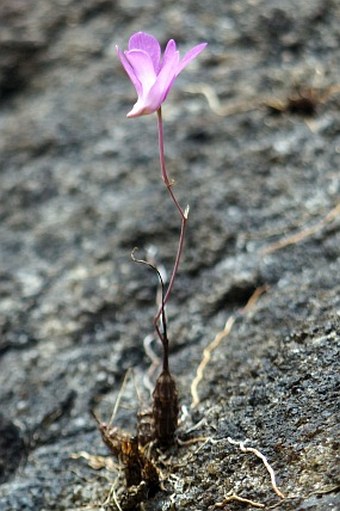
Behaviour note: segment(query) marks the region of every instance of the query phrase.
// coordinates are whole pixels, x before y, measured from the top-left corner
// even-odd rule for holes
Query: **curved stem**
[[[157,122],[158,134],[159,148],[161,171],[162,179],[181,217],[181,226],[176,256],[174,265],[164,299],[154,319],[154,323],[157,333],[159,330],[157,324],[171,293],[174,283],[183,249],[185,232],[188,215],[188,208],[183,210],[178,201],[172,189],[173,183],[168,176],[165,163],[164,141],[162,115],[161,108],[157,112]]]
[[[161,309],[160,307],[162,321],[163,333],[161,331],[158,324],[158,319],[154,318],[154,326],[162,344],[163,344],[163,371],[169,371],[168,354],[169,349],[168,349],[167,324],[164,304],[165,294],[165,288],[163,279],[161,274],[157,267],[153,264],[145,260],[136,258],[135,255],[137,249],[136,246],[131,253],[131,257],[134,262],[146,265],[150,268],[155,271],[159,279],[161,286],[162,295],[161,304]]]

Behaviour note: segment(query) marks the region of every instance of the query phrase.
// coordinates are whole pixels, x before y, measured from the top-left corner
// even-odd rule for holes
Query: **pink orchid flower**
[[[169,40],[162,57],[160,45],[157,39],[151,35],[143,32],[137,32],[130,37],[127,51],[122,52],[117,45],[116,49],[121,62],[136,90],[138,97],[137,101],[130,112],[127,115],[127,117],[136,117],[152,113],[157,111],[165,100],[176,78],[183,69],[195,58],[203,51],[208,43],[202,43],[189,50],[181,60],[179,54],[176,48],[176,44],[174,40]]]

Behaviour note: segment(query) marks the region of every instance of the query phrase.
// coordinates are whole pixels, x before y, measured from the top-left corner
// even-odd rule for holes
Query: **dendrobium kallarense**
[[[203,51],[208,43],[202,43],[194,47],[186,53],[181,60],[177,50],[175,41],[172,39],[168,41],[163,56],[161,54],[161,48],[157,39],[148,33],[138,32],[129,37],[128,50],[123,52],[117,46],[116,49],[121,62],[136,90],[138,98],[132,109],[127,115],[127,117],[136,117],[152,113],[157,111],[165,100],[176,78],[183,69],[195,58]]]

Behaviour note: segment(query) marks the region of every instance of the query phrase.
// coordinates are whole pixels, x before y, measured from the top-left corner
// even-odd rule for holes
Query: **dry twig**
[[[314,225],[303,229],[300,231],[290,236],[282,238],[282,239],[268,245],[261,250],[261,255],[266,255],[277,251],[290,245],[299,243],[301,241],[315,234],[322,229],[329,223],[336,219],[336,218],[340,213],[340,204],[339,204],[331,210],[329,212],[327,215]]]
[[[203,356],[201,361],[197,369],[195,377],[191,385],[191,389],[192,401],[191,408],[196,407],[200,401],[197,390],[199,384],[203,378],[204,371],[211,358],[212,353],[220,344],[223,339],[228,336],[232,328],[236,318],[234,315],[231,315],[226,322],[223,330],[217,333],[214,339],[203,351]]]
[[[213,340],[203,351],[202,359],[196,371],[196,375],[191,385],[191,389],[192,401],[191,408],[195,408],[200,402],[197,389],[199,384],[202,380],[204,375],[204,371],[210,360],[212,352],[218,347],[223,339],[228,336],[231,331],[237,317],[237,314],[232,314],[227,320],[223,329],[219,332],[218,332]],[[255,305],[261,295],[268,290],[268,286],[261,286],[254,291],[244,308],[239,311],[241,315],[249,312]]]
[[[242,99],[237,101],[221,102],[214,88],[210,85],[203,83],[198,83],[193,85],[188,86],[185,91],[192,94],[201,94],[206,100],[211,111],[219,116],[225,117],[266,107],[278,112],[283,112],[287,111],[305,113],[314,113],[315,107],[320,103],[324,103],[330,98],[340,92],[340,85],[337,84],[321,89],[313,87],[298,87],[297,93],[293,91],[286,98],[271,97],[267,95],[258,95]]]
[[[93,455],[85,451],[81,451],[70,454],[70,458],[76,460],[81,458],[85,459],[90,467],[95,470],[99,470],[104,468],[110,471],[118,471],[120,466],[116,463],[108,456]]]
[[[212,86],[202,83],[200,83],[195,85],[191,85],[186,88],[185,91],[192,94],[199,94],[203,95],[207,102],[209,107],[216,115],[224,117],[229,116],[248,111],[255,110],[259,107],[259,103],[257,99],[251,98],[235,102],[231,102],[227,104],[221,102],[216,92]]]

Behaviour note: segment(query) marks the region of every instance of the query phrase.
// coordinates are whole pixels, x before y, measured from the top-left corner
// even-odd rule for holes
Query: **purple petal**
[[[176,44],[174,40],[172,39],[168,41],[168,42],[165,49],[162,60],[161,67],[162,69],[167,63],[167,61],[172,59],[176,51]]]
[[[202,43],[196,46],[186,53],[181,60],[174,40],[169,40],[165,49],[162,59],[160,45],[156,38],[149,34],[143,32],[139,32],[132,35],[129,40],[128,51],[122,52],[116,47],[117,53],[120,60],[131,81],[135,87],[138,97],[135,104],[127,116],[130,117],[135,117],[152,113],[158,110],[166,98],[178,74],[195,58],[203,51],[208,43]]]
[[[124,69],[128,75],[135,88],[138,95],[140,95],[142,91],[142,86],[135,73],[134,70],[124,54],[119,48],[120,47],[116,46],[116,50],[119,58]]]
[[[154,68],[153,63],[149,54],[142,50],[135,49],[125,52],[125,56],[131,66],[136,77],[142,85],[142,95],[146,94],[156,81],[156,74]]]
[[[193,48],[187,52],[181,60],[177,68],[176,75],[177,76],[188,64],[202,52],[207,45],[207,43],[201,43]]]
[[[138,50],[142,50],[147,53],[150,57],[154,67],[155,72],[158,73],[160,66],[161,49],[158,40],[150,34],[142,32],[137,32],[130,37],[128,47],[129,51],[137,49]]]
[[[153,110],[149,110],[146,106],[142,98],[138,98],[137,102],[134,105],[132,109],[128,112],[127,117],[130,118],[136,117],[152,113],[155,111]]]
[[[148,104],[154,109],[154,111],[158,109],[166,98],[176,77],[176,71],[178,67],[179,59],[179,51],[172,51],[177,47],[173,44],[171,44],[167,54],[164,54],[163,62],[155,83],[149,92],[147,100]]]

